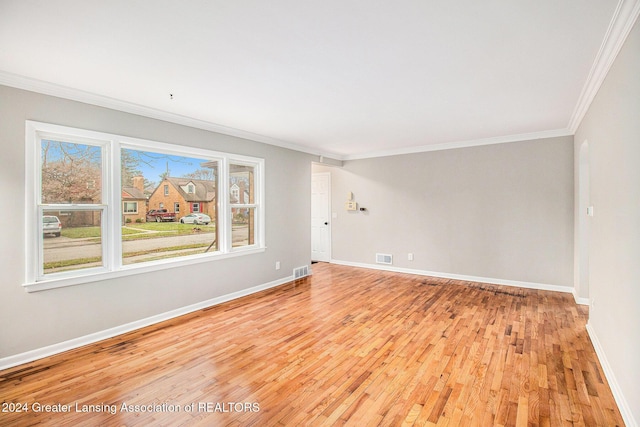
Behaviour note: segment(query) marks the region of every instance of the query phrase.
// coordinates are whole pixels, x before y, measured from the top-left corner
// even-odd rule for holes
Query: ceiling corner
[[[619,0],[617,7],[608,28],[600,48],[597,54],[567,127],[571,133],[575,133],[607,75],[607,74],[633,27],[640,13],[640,0]]]

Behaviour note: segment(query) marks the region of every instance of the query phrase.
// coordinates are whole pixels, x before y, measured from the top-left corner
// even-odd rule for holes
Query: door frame
[[[326,262],[330,262],[332,258],[332,228],[331,205],[331,172],[316,172],[312,174],[311,186],[313,186],[313,178],[316,176],[327,176],[327,204],[326,209],[328,226],[327,224],[327,246],[326,251],[328,259],[324,260],[314,260],[313,253],[313,233],[311,233],[311,260],[314,261]],[[313,217],[313,188],[310,188],[311,194],[311,220]]]

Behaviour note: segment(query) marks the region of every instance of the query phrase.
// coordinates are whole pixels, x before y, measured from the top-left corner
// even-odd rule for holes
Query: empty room
[[[7,203],[0,241],[0,425],[351,426],[638,426],[640,422],[640,26],[640,0],[434,2],[430,1],[81,1],[0,0],[0,195]]]

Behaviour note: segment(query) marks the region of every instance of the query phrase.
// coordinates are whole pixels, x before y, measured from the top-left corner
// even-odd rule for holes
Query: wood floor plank
[[[569,294],[394,273],[319,263],[313,266],[313,276],[77,349],[0,372],[0,402],[26,405],[28,412],[0,412],[0,426],[42,425],[171,426],[297,426],[302,425],[461,426],[548,426],[581,425],[623,426],[623,422],[586,331],[587,307],[577,306]],[[68,412],[58,412],[62,405],[69,405]]]

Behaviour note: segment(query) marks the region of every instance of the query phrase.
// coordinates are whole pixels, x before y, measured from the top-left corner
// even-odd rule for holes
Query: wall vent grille
[[[391,265],[393,262],[393,258],[391,254],[385,254],[377,253],[376,256],[376,263],[381,264]]]
[[[294,275],[294,279],[298,279],[309,275],[309,268],[306,264],[305,266],[295,268],[293,271]]]

